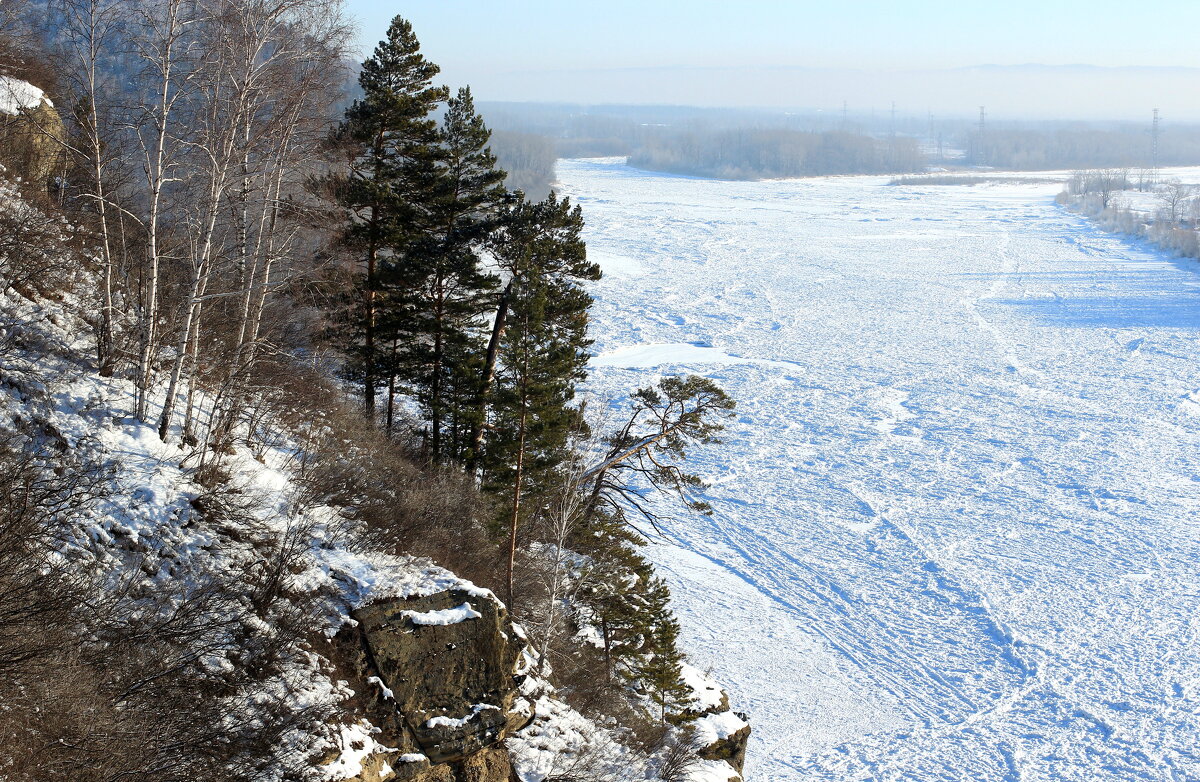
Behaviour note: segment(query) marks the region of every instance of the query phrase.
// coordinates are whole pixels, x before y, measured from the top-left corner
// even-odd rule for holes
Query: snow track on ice
[[[637,172],[612,159],[561,162],[559,177],[587,214],[589,249],[607,272],[595,289],[597,355],[590,388],[614,399],[666,372],[701,372],[719,381],[740,403],[724,443],[697,453],[692,466],[709,480],[713,517],[679,519],[651,553],[674,589],[693,663],[726,682],[755,727],[747,770],[749,779],[902,780],[1180,780],[1200,778],[1200,481],[1200,282],[1196,266],[1105,234],[1053,205],[1055,186],[895,187],[871,177],[751,183],[720,182]]]

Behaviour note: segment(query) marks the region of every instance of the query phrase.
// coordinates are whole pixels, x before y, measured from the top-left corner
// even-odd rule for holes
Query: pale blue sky
[[[348,0],[349,12],[359,20],[361,47],[368,53],[396,13],[411,20],[428,57],[443,67],[443,80],[452,85],[471,83],[484,99],[563,100],[572,89],[581,100],[609,100],[625,91],[630,102],[736,104],[761,103],[761,99],[741,100],[738,77],[715,79],[706,91],[702,74],[689,79],[677,74],[668,79],[639,77],[648,69],[703,68],[736,69],[752,80],[750,71],[781,67],[856,69],[872,71],[924,71],[987,64],[1018,64],[1200,67],[1200,0],[1163,0],[1150,4],[1115,0],[721,0]],[[612,69],[635,69],[623,81]],[[680,99],[671,100],[672,90],[680,90]]]

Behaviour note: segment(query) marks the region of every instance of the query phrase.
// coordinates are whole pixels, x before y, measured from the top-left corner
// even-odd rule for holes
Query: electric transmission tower
[[[1152,186],[1157,183],[1159,164],[1159,145],[1160,119],[1159,108],[1153,109],[1153,116],[1151,133],[1152,141],[1152,162],[1150,182]]]
[[[986,137],[986,112],[984,106],[979,106],[978,136],[978,164],[987,164],[985,143]]]

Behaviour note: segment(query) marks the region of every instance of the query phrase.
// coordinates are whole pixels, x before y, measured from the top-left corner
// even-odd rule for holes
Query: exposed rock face
[[[740,775],[743,771],[747,747],[752,728],[747,725],[737,731],[716,741],[700,750],[699,754],[701,758],[708,760],[723,760],[730,764]],[[739,718],[745,721],[745,716],[738,714]]]
[[[3,76],[0,86],[0,163],[25,181],[41,186],[48,186],[55,175],[60,173],[65,160],[64,142],[66,138],[65,127],[59,114],[49,101],[41,97],[41,91],[27,83]],[[22,85],[39,98],[26,105],[21,101],[12,100],[10,85]]]
[[[490,595],[480,590],[454,589],[427,596],[388,600],[361,608],[352,613],[359,626],[344,629],[335,640],[341,663],[359,697],[357,705],[382,732],[375,739],[394,751],[373,756],[357,779],[363,782],[415,781],[424,782],[509,782],[512,772],[507,753],[499,742],[526,724],[529,715],[512,711],[520,678],[516,672],[524,645],[504,610]]]

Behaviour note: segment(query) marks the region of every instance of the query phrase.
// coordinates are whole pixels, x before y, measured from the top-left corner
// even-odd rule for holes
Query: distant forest
[[[992,122],[982,129],[975,120],[867,114],[720,109],[653,106],[584,106],[564,104],[482,103],[481,110],[496,131],[494,148],[502,166],[511,174],[507,185],[539,196],[551,188],[555,158],[624,156],[632,166],[649,170],[722,179],[755,179],[842,174],[913,173],[929,168],[996,168],[1026,171],[1097,168],[1151,168],[1155,163],[1149,117],[1146,123]],[[1158,136],[1158,166],[1200,165],[1200,126],[1166,123]]]
[[[732,130],[701,134],[685,133],[657,138],[642,146],[628,158],[629,165],[643,169],[732,180],[847,174],[894,173],[918,171],[925,167],[925,159],[914,138],[894,137],[880,140],[866,135],[834,131],[821,133],[778,129],[774,130]]]
[[[1150,168],[1155,164],[1151,135],[1147,128],[1134,126],[1092,127],[1071,126],[1035,128],[1021,127],[1003,127],[981,133],[977,131],[970,133],[965,160],[973,164],[1023,171],[1104,168]],[[1179,126],[1159,136],[1157,161],[1159,166],[1179,166],[1200,164],[1200,128],[1193,126]]]

